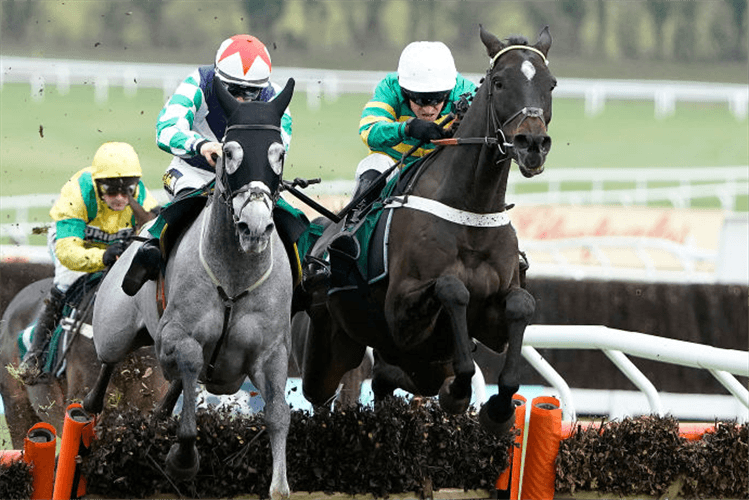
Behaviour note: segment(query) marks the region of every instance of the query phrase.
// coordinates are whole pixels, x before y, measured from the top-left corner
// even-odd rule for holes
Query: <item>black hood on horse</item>
[[[252,182],[260,182],[266,185],[273,195],[277,194],[282,176],[282,159],[274,158],[267,151],[272,151],[275,155],[286,154],[282,144],[280,148],[269,149],[281,130],[281,119],[292,98],[295,84],[294,79],[289,79],[283,91],[274,99],[268,102],[258,101],[241,102],[235,99],[218,79],[214,79],[214,89],[218,99],[227,117],[227,126],[223,142],[225,146],[233,142],[239,143],[241,151],[231,148],[224,150],[228,160],[234,154],[242,154],[244,158],[256,158],[267,157],[265,162],[254,161],[248,164],[238,163],[244,165],[231,173],[227,169],[228,186],[232,193]],[[241,131],[251,129],[257,131],[249,136]]]

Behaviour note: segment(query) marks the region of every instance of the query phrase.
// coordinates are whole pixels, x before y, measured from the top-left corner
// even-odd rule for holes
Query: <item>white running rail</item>
[[[185,65],[150,63],[108,62],[62,59],[3,57],[0,61],[0,86],[5,82],[31,84],[33,98],[39,98],[38,90],[47,85],[55,85],[60,93],[66,93],[72,84],[94,83],[96,101],[107,101],[109,86],[123,87],[128,94],[135,94],[138,88],[161,88],[166,100],[181,80],[194,70],[195,66]],[[749,86],[744,84],[730,84],[698,82],[585,79],[559,78],[555,94],[556,98],[575,98],[584,100],[586,114],[592,116],[602,112],[608,99],[653,101],[655,118],[662,118],[673,114],[677,102],[708,102],[725,104],[737,120],[746,120],[749,112]],[[274,78],[281,83],[291,77],[295,78],[298,89],[307,93],[307,106],[313,109],[320,106],[320,97],[334,98],[343,93],[370,94],[386,73],[381,71],[356,71],[279,67],[273,67]],[[465,73],[466,77],[477,83],[485,75],[478,73]]]
[[[627,355],[655,361],[708,370],[745,408],[749,410],[749,391],[733,375],[749,377],[749,352],[719,348],[684,341],[593,325],[531,325],[526,328],[522,355],[559,393],[565,420],[576,420],[576,411],[571,390],[565,381],[538,352],[535,348],[572,349],[594,349],[602,351],[636,387],[646,395],[652,413],[664,415],[664,406],[658,392],[650,381],[629,359]],[[745,422],[747,417],[736,416]]]

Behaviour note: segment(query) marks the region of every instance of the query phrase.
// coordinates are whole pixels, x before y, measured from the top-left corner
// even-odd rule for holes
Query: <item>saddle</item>
[[[43,373],[49,373],[59,378],[64,374],[66,366],[65,358],[67,354],[67,347],[72,336],[79,333],[91,338],[92,333],[89,325],[83,323],[83,316],[87,313],[89,305],[93,305],[93,297],[84,303],[84,299],[93,290],[97,290],[105,273],[100,271],[82,276],[72,284],[65,295],[60,319],[50,338],[48,346],[46,350],[47,354],[45,363],[42,369]],[[30,348],[36,326],[34,322],[18,334],[19,355],[22,359]]]
[[[367,285],[371,285],[388,277],[387,249],[393,208],[385,208],[390,197],[404,194],[412,179],[419,173],[422,161],[418,160],[399,171],[398,175],[389,181],[374,201],[361,207],[340,222],[327,225],[313,223],[310,227],[318,232],[308,235],[311,245],[306,246],[306,253],[299,253],[304,256],[306,266],[315,260],[330,260],[332,270],[331,285],[327,294],[331,294],[358,289],[363,292]],[[356,247],[345,252],[353,257],[353,262],[339,262],[351,257],[337,258],[335,250],[330,250],[339,235],[345,232],[353,234]]]

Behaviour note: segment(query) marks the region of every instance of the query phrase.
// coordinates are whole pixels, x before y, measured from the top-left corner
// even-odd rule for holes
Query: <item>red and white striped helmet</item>
[[[225,83],[245,86],[264,87],[268,85],[271,72],[271,60],[269,52],[263,43],[255,37],[249,35],[241,34],[227,39],[222,42],[216,54],[215,61],[216,75]]]

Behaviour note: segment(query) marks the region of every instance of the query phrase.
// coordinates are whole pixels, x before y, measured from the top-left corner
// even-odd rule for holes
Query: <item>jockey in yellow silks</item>
[[[142,172],[138,156],[130,144],[119,142],[110,142],[102,145],[97,151],[90,166],[82,169],[76,173],[65,183],[58,198],[49,213],[54,222],[48,233],[48,246],[53,257],[55,270],[54,283],[43,309],[38,317],[32,344],[21,365],[21,375],[26,383],[34,383],[40,375],[39,370],[43,363],[45,344],[55,327],[62,308],[65,293],[78,278],[86,274],[100,271],[113,264],[126,247],[126,241],[133,235],[136,222],[131,199],[147,211],[154,210],[158,204],[141,180]]]

